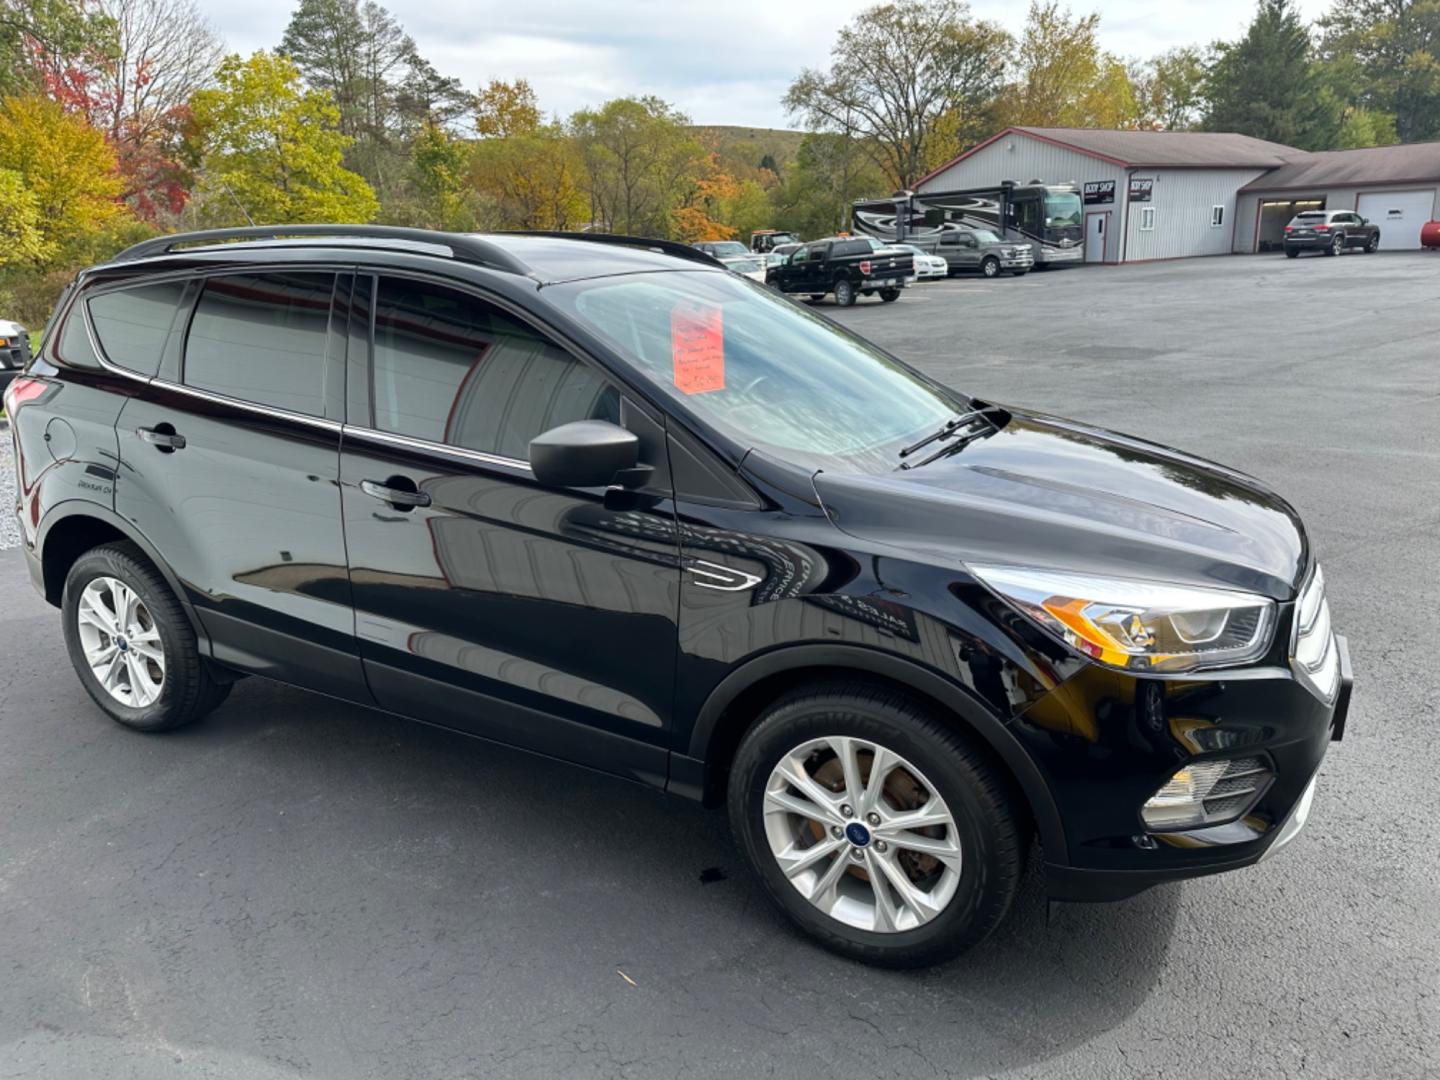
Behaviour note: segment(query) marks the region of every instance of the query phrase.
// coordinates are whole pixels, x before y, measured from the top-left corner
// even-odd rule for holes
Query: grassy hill
[[[699,138],[719,155],[722,165],[730,171],[741,171],[758,168],[762,159],[769,154],[783,172],[793,160],[806,133],[801,131],[722,125],[713,126],[697,125],[691,128]]]

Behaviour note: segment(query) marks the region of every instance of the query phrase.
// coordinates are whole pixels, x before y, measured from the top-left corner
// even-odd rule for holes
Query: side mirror
[[[530,467],[542,485],[557,487],[604,487],[630,478],[618,475],[637,468],[639,454],[639,439],[635,434],[609,421],[585,420],[560,425],[535,437],[529,445]]]

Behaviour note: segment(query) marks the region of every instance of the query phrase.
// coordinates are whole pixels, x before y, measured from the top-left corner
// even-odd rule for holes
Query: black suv
[[[1352,211],[1305,211],[1297,215],[1284,227],[1283,244],[1286,256],[1294,259],[1305,250],[1320,251],[1329,256],[1341,255],[1346,249],[1359,249],[1367,253],[1378,251],[1380,240],[1380,228]]]
[[[8,393],[19,472],[18,514],[33,583],[60,611],[71,660],[89,694],[114,720],[145,732],[179,727],[216,708],[236,679],[255,674],[589,766],[728,809],[739,844],[778,905],[826,946],[872,962],[914,966],[952,954],[982,938],[1004,917],[1035,839],[1054,898],[1115,899],[1162,881],[1247,866],[1278,850],[1305,823],[1322,755],[1343,730],[1351,682],[1344,639],[1332,633],[1321,572],[1293,509],[1246,475],[1134,438],[975,399],[940,385],[828,320],[680,245],[597,236],[455,235],[385,228],[300,226],[193,234],[144,243],[79,276],[60,303],[37,356]]]

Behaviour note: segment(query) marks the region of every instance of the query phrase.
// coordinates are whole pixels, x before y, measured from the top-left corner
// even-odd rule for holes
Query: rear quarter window
[[[87,302],[91,324],[105,359],[116,365],[146,376],[153,376],[157,373],[161,359],[184,289],[183,281],[176,280],[148,284],[92,295]]]

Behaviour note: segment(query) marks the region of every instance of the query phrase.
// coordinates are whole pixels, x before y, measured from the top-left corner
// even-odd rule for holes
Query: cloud
[[[779,100],[800,68],[826,65],[837,30],[870,4],[865,0],[617,0],[584,3],[562,0],[391,0],[386,5],[442,73],[460,78],[472,90],[492,78],[528,78],[547,113],[563,115],[620,95],[656,94],[688,113],[696,123],[789,126]],[[1146,57],[1174,46],[1238,38],[1254,13],[1254,0],[1093,0],[1073,6],[1078,11],[1099,10],[1104,47],[1124,57]],[[292,0],[201,0],[205,13],[233,50],[246,53],[278,44],[294,6]],[[1022,29],[1027,8],[1014,0],[972,0],[973,15],[999,22],[1016,34]],[[1327,9],[1327,0],[1300,0],[1305,17],[1315,19]]]

